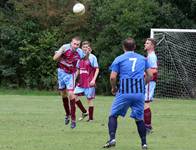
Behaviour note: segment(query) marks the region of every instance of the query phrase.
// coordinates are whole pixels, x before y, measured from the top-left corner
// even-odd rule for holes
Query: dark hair
[[[136,47],[135,40],[133,38],[129,37],[128,38],[124,40],[122,44],[123,44],[124,49],[127,51],[134,51]]]
[[[155,48],[156,46],[156,42],[154,38],[147,38],[146,41],[149,40],[147,41],[151,41],[151,42],[154,46]]]
[[[89,41],[83,41],[82,43],[82,47],[83,45],[87,45],[91,47],[91,45]]]

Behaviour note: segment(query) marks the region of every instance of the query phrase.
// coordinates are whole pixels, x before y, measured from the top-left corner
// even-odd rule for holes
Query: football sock
[[[63,99],[62,97],[64,109],[67,117],[68,115],[69,117],[70,113],[69,102],[68,97],[64,97]]]
[[[86,113],[87,112],[80,100],[79,100],[75,102],[77,103],[76,104],[78,107],[82,112],[82,113]]]
[[[89,114],[89,120],[93,120],[93,118],[94,106],[89,106],[88,110]]]
[[[143,120],[139,120],[141,121],[136,121],[137,128],[139,135],[140,136],[142,145],[146,144],[146,130],[145,125]]]
[[[71,120],[74,121],[76,120],[76,112],[75,99],[71,99],[73,100],[70,100],[71,112]]]
[[[113,116],[110,116],[109,118],[108,127],[109,131],[110,139],[111,140],[115,139],[115,137],[117,126],[117,117]]]
[[[144,110],[144,122],[146,127],[148,128],[152,128],[151,125],[151,110],[152,109],[148,108]]]

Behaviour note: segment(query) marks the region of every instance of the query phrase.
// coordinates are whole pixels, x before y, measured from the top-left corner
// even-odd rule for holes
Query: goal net
[[[156,51],[158,59],[158,78],[156,90],[156,97],[169,98],[196,98],[196,30],[192,29],[151,29],[151,38],[155,39],[157,43]]]

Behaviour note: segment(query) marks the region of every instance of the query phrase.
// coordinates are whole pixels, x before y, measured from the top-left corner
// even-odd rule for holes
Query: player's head
[[[152,38],[147,38],[144,45],[144,49],[148,51],[154,50],[156,46],[156,41]]]
[[[89,41],[83,41],[82,44],[82,50],[87,54],[91,53],[92,49],[91,50],[91,45]]]
[[[126,51],[134,51],[136,47],[135,40],[133,38],[129,37],[125,39],[122,44],[123,45],[123,49]]]
[[[72,38],[71,45],[72,50],[75,50],[80,47],[81,40],[79,36],[76,36]]]

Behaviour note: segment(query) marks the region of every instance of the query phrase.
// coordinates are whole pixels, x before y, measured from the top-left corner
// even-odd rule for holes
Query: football
[[[73,7],[73,13],[80,15],[83,15],[85,12],[85,6],[81,3],[76,3]]]

